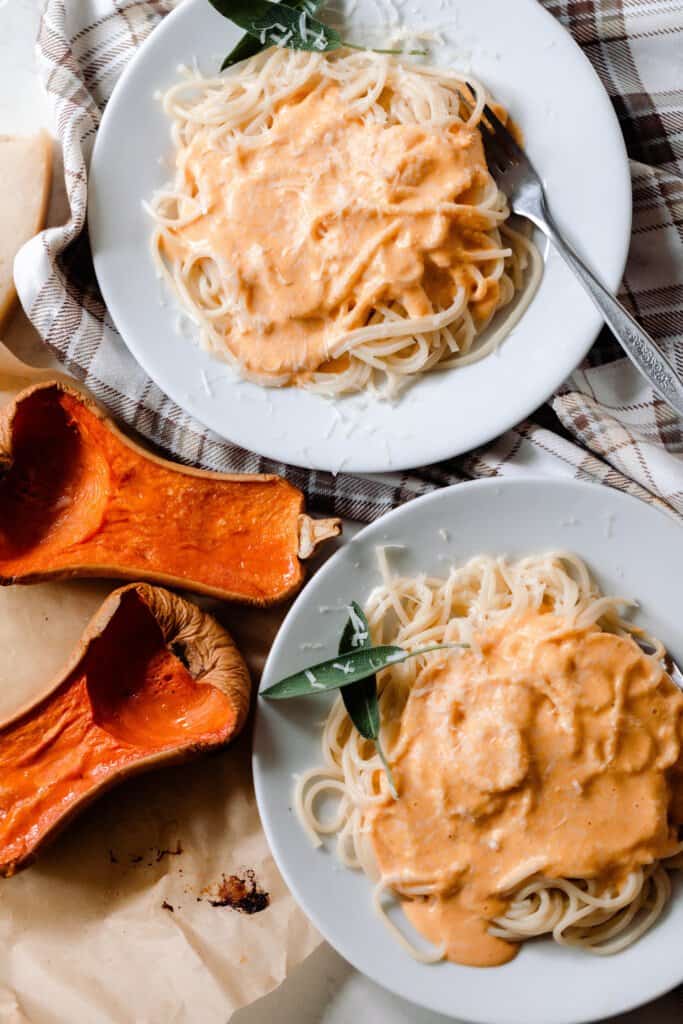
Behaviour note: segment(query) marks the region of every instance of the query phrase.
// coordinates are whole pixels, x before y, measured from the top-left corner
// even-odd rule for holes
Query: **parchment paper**
[[[181,767],[163,769],[124,784],[99,800],[26,870],[0,884],[0,1021],[11,1024],[225,1024],[234,1011],[272,990],[321,940],[286,889],[270,855],[258,816],[250,773],[250,729],[226,750]],[[46,684],[59,670],[91,615],[115,584],[66,582],[0,589],[0,714],[2,718],[45,690]],[[204,601],[232,631],[256,676],[283,613],[234,610]],[[225,906],[212,906],[223,876],[251,877],[269,897],[268,907],[250,915]],[[0,342],[0,405],[31,381],[56,375],[24,366]]]

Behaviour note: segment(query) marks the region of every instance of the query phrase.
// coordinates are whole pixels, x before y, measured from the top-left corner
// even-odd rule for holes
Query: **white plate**
[[[550,253],[540,291],[512,335],[497,353],[469,367],[424,376],[395,406],[359,395],[336,402],[347,424],[339,421],[329,400],[294,388],[267,390],[237,380],[223,363],[203,352],[178,330],[176,303],[159,304],[162,292],[147,250],[151,225],[140,204],[170,177],[158,160],[171,152],[169,125],[154,94],[177,79],[176,66],[196,60],[204,73],[214,73],[239,33],[204,0],[186,0],[154,31],[119,80],[99,128],[91,164],[89,226],[96,273],[109,310],[129,348],[155,382],[182,407],[225,438],[264,455],[298,465],[330,470],[371,471],[406,468],[443,459],[487,442],[528,415],[556,389],[587,352],[602,322],[587,296],[555,253]],[[627,159],[617,120],[595,72],[567,32],[533,0],[425,0],[421,5],[404,5],[406,22],[440,28],[445,42],[432,48],[434,64],[468,67],[508,106],[524,130],[531,156],[543,175],[556,218],[609,287],[616,288],[623,272],[630,234],[631,198]],[[393,5],[375,0],[358,0],[348,31],[351,38],[367,39],[366,25]],[[209,391],[202,382],[202,370],[211,382]]]
[[[430,967],[413,961],[397,944],[370,908],[371,885],[363,874],[339,867],[330,844],[325,851],[314,850],[292,810],[293,775],[321,763],[321,724],[332,698],[322,695],[316,698],[258,703],[253,762],[256,792],[261,818],[278,866],[297,900],[324,936],[350,963],[393,992],[431,1009],[470,1021],[492,1024],[570,1024],[603,1019],[654,998],[683,980],[680,940],[683,930],[683,878],[675,882],[676,893],[655,927],[632,947],[612,957],[603,958],[560,947],[547,938],[527,943],[512,963],[488,970],[445,963]],[[334,656],[347,611],[320,613],[320,608],[344,606],[354,599],[362,602],[379,579],[374,548],[381,544],[406,544],[406,549],[389,552],[392,564],[402,572],[444,575],[448,565],[482,552],[519,556],[563,547],[583,556],[605,592],[636,597],[641,604],[637,619],[662,639],[677,660],[683,659],[680,612],[683,589],[683,530],[673,519],[640,501],[606,487],[572,482],[531,480],[461,484],[412,501],[361,532],[322,568],[295,602],[280,631],[264,669],[263,686],[318,659]],[[301,643],[321,641],[325,649],[302,652]],[[445,543],[439,531],[446,528],[452,539]]]

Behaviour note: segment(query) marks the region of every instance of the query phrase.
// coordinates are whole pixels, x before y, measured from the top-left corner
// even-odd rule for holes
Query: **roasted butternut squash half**
[[[228,475],[186,468],[155,456],[127,438],[92,401],[66,383],[49,381],[25,389],[0,414],[0,584],[32,583],[53,578],[93,576],[143,580],[181,587],[220,598],[267,606],[287,598],[303,583],[303,562],[322,540],[340,533],[339,519],[314,520],[303,514],[304,498],[299,490],[279,476],[244,474]]]
[[[137,583],[113,591],[91,620],[70,660],[44,696],[0,727],[0,875],[8,876],[31,862],[44,844],[100,793],[133,774],[156,766],[178,762],[226,744],[242,728],[249,708],[250,682],[247,667],[227,631],[198,607],[163,589]]]

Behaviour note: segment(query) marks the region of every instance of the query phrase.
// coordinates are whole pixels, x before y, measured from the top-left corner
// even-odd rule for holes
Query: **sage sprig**
[[[209,0],[213,7],[221,14],[233,22],[258,41],[261,47],[273,45],[302,50],[323,52],[337,49],[344,45],[338,31],[314,18],[307,5],[298,7],[291,3],[287,5],[269,0]]]
[[[209,0],[214,9],[240,27],[259,44],[258,49],[272,45],[306,51],[329,52],[344,47],[355,49],[365,49],[343,39],[338,31],[313,17],[321,3],[291,1],[287,4],[267,0]],[[222,69],[244,57],[234,57],[234,49],[223,62]],[[380,53],[399,54],[405,51],[391,49],[373,51]],[[424,55],[425,51],[416,51],[407,53]],[[245,55],[254,55],[246,50],[250,49],[245,43]]]
[[[380,737],[380,712],[378,700],[376,674],[341,688],[341,695],[347,712],[356,729],[365,739],[373,741],[385,771],[389,788],[394,799],[399,799],[390,768],[382,747]],[[343,656],[355,649],[366,649],[372,646],[369,625],[364,612],[355,601],[349,607],[350,615],[342,635],[339,646],[339,654]]]
[[[265,40],[262,42],[260,37],[247,32],[226,57],[221,66],[221,71],[239,62],[255,55],[263,50],[267,44]],[[304,11],[310,17],[314,15],[322,5],[325,0],[290,0],[287,6],[299,12],[299,18]],[[220,13],[225,14],[218,4],[212,4]],[[226,3],[225,7],[232,6]]]
[[[317,664],[286,677],[260,692],[262,696],[272,699],[284,699],[340,689],[345,707],[354,725],[363,737],[374,742],[385,771],[392,796],[398,800],[398,794],[380,740],[380,713],[377,692],[376,673],[394,664],[401,663],[409,658],[439,650],[469,647],[461,643],[439,644],[408,651],[397,645],[384,645],[372,646],[369,626],[366,616],[355,600],[349,607],[350,614],[340,638],[337,657]]]

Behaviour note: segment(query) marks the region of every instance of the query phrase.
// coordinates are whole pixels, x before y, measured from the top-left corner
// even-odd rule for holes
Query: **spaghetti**
[[[374,641],[411,648],[449,642],[470,644],[468,651],[434,652],[390,667],[379,675],[382,740],[400,796],[392,801],[377,750],[354,730],[338,698],[322,730],[323,767],[307,772],[296,784],[296,810],[314,844],[334,833],[338,857],[346,866],[363,869],[375,883],[374,905],[411,954],[428,962],[444,958],[481,965],[506,962],[522,940],[547,933],[560,943],[605,956],[629,946],[655,922],[671,893],[667,869],[683,865],[683,755],[683,697],[663,670],[661,643],[648,656],[633,641],[641,632],[621,617],[624,600],[600,595],[581,559],[566,553],[512,560],[480,556],[451,571],[447,579],[393,577],[380,550],[384,582],[370,594],[366,610]],[[408,919],[433,946],[416,946],[385,912],[385,896],[397,897]],[[332,794],[339,800],[332,820],[321,815],[319,800]]]
[[[151,249],[158,268],[197,327],[202,345],[229,363],[245,378],[270,386],[296,385],[330,395],[375,387],[391,393],[424,371],[466,365],[493,350],[521,317],[541,277],[541,257],[531,241],[509,223],[509,206],[487,168],[479,128],[487,95],[482,86],[453,72],[403,63],[373,52],[305,53],[275,47],[212,79],[193,71],[164,94],[163,105],[172,122],[176,169],[174,182],[154,195],[148,207],[155,223]]]

